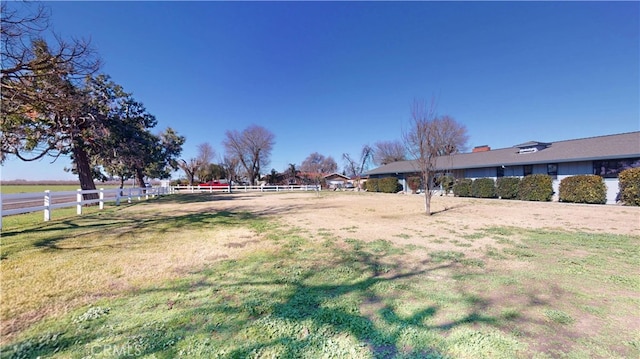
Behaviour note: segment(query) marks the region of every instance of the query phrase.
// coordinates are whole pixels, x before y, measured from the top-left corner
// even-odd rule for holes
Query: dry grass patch
[[[47,224],[29,225],[3,233],[2,246],[3,286],[2,321],[14,320],[2,339],[9,342],[7,355],[70,357],[92,356],[94,348],[133,349],[132,355],[143,357],[323,357],[380,358],[395,357],[419,358],[486,357],[496,358],[597,357],[618,358],[639,356],[640,237],[637,229],[638,208],[434,197],[435,216],[424,216],[421,196],[356,193],[322,193],[240,194],[186,194]],[[583,230],[588,215],[592,229]]]
[[[188,274],[201,271],[221,260],[234,258],[259,246],[263,248],[270,246],[256,232],[246,227],[244,221],[253,217],[249,214],[219,211],[204,203],[197,204],[185,211],[183,206],[161,202],[137,205],[119,211],[114,210],[58,221],[36,228],[4,229],[2,245],[2,301],[1,308],[3,341],[11,338],[13,334],[44,318],[60,316],[79,306],[93,302],[100,298],[114,298],[142,287],[160,285]]]

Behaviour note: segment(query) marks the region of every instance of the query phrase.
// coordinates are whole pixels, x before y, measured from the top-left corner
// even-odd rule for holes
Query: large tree
[[[428,106],[424,101],[414,100],[411,109],[411,120],[409,128],[403,135],[408,150],[415,160],[425,188],[425,212],[431,216],[431,198],[434,190],[437,171],[437,160],[461,151],[466,144],[468,138],[465,126],[459,123],[449,116],[438,116],[436,112],[436,105],[433,99]]]
[[[135,178],[141,188],[145,186],[145,177],[158,178],[168,178],[173,169],[177,168],[176,157],[181,153],[184,137],[177,135],[173,129],[169,128],[158,134],[150,133],[157,123],[156,118],[147,111],[143,104],[135,100],[131,94],[125,92],[122,87],[116,84],[107,76],[101,75],[88,79],[87,89],[89,97],[89,104],[88,109],[90,117],[99,121],[103,129],[101,136],[94,139],[86,149],[90,157],[94,172],[94,178],[105,177],[101,170],[112,176],[120,177],[122,187],[124,179]]]
[[[261,168],[269,164],[272,149],[275,142],[275,135],[262,126],[252,125],[241,132],[235,130],[226,132],[226,138],[223,143],[228,157],[236,158],[245,171],[247,178],[251,185],[255,185],[260,173]]]
[[[156,138],[150,135],[149,130],[155,126],[157,122],[154,116],[148,113],[142,104],[134,99],[131,94],[125,92],[121,86],[115,83],[106,75],[100,75],[88,79],[87,87],[89,95],[89,110],[92,117],[100,121],[104,128],[103,135],[96,139],[88,148],[94,168],[98,170],[94,175],[94,178],[106,177],[99,170],[103,170],[110,176],[116,176],[121,180],[121,188],[125,180],[136,177],[136,168],[145,166],[145,150],[150,146],[148,142],[156,142]]]
[[[402,161],[406,160],[406,150],[404,144],[398,140],[393,141],[380,141],[375,143],[373,149],[373,161],[376,165],[380,166],[388,164],[393,162]]]
[[[0,89],[2,104],[0,108],[0,163],[8,156],[14,156],[24,161],[34,161],[50,155],[55,159],[62,155],[71,155],[82,189],[89,190],[95,188],[88,149],[96,139],[104,134],[104,128],[100,120],[91,115],[88,104],[89,95],[82,81],[84,77],[93,73],[99,68],[99,61],[87,42],[79,41],[66,42],[54,35],[53,47],[43,38],[48,28],[48,14],[41,7],[33,13],[23,13],[11,7],[8,2],[2,2],[1,32],[2,47]]]
[[[337,172],[337,164],[335,160],[330,156],[326,157],[318,152],[314,152],[309,155],[302,163],[300,167],[300,171],[315,174],[328,174],[332,173]]]
[[[314,152],[309,155],[302,163],[300,167],[301,172],[303,172],[303,178],[306,184],[313,183],[320,184],[323,176],[332,173],[337,172],[337,162],[330,156],[326,157],[318,152]]]
[[[106,132],[102,119],[92,115],[89,103],[90,94],[88,90],[71,77],[75,70],[68,64],[56,63],[46,42],[39,40],[34,42],[35,62],[47,62],[42,59],[50,59],[54,65],[34,66],[29,73],[24,73],[18,78],[3,75],[1,93],[2,99],[0,128],[2,159],[7,155],[12,155],[24,161],[33,161],[50,155],[55,159],[62,155],[70,155],[82,189],[87,190],[95,189],[89,149]]]

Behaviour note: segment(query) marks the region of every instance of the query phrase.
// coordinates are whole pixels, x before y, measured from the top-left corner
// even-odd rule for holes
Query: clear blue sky
[[[300,164],[312,151],[333,157],[342,169],[344,152],[357,156],[363,144],[399,139],[410,118],[410,106],[415,98],[429,99],[436,95],[439,114],[448,114],[468,127],[469,148],[486,144],[494,148],[503,148],[531,140],[552,141],[640,130],[640,2],[262,2],[50,2],[53,28],[65,37],[89,37],[105,63],[102,71],[130,92],[159,120],[158,130],[171,126],[187,138],[182,158],[195,157],[197,144],[209,142],[221,157],[224,151],[222,144],[226,130],[242,130],[254,123],[274,132],[276,140],[271,163],[263,169],[283,171],[289,163]],[[2,179],[75,179],[61,170],[69,160],[50,165],[46,160],[30,164],[9,159],[2,168]]]

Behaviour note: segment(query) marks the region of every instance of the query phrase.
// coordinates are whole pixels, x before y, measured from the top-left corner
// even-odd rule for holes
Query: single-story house
[[[335,189],[344,188],[347,183],[349,183],[349,177],[346,176],[339,173],[332,173],[330,174],[324,175],[323,177],[329,189]]]
[[[615,203],[618,190],[618,174],[621,170],[640,166],[640,131],[553,142],[532,141],[501,149],[492,149],[487,146],[478,146],[470,153],[462,153],[439,157],[435,165],[439,172],[451,174],[456,178],[479,178],[520,177],[532,174],[547,174],[553,177],[554,198],[556,201],[560,182],[563,178],[575,175],[594,174],[602,176],[607,187],[607,203]],[[365,173],[371,178],[396,177],[407,191],[407,178],[419,173],[418,167],[415,161],[398,161],[377,168]]]

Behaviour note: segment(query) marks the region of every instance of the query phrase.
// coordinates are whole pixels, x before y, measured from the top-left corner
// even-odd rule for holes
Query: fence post
[[[82,213],[82,189],[77,189],[77,193],[76,197],[77,203],[77,215],[81,215]]]
[[[50,211],[51,211],[50,207],[51,203],[51,199],[50,190],[45,190],[44,199],[44,207],[45,205],[44,212],[44,221],[48,221],[51,219],[51,215]]]
[[[2,228],[2,217],[3,219],[2,214],[2,196],[0,193],[0,231]]]
[[[99,202],[99,209],[102,210],[104,209],[104,188],[100,188],[99,197],[100,201]]]
[[[120,189],[116,192],[116,203],[115,201],[116,206],[118,206],[120,205],[120,201],[122,194],[122,188],[118,188]]]
[[[129,204],[130,203],[132,202],[132,189],[130,186],[128,189],[128,194],[127,199]]]

